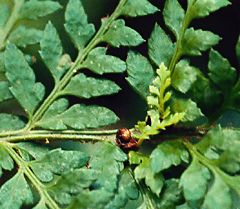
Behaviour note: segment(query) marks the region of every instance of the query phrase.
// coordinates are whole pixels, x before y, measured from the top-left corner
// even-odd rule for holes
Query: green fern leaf
[[[35,82],[35,76],[32,69],[30,67],[26,61],[23,54],[17,49],[15,45],[9,44],[5,52],[5,58],[6,76],[8,80],[10,83],[10,88],[11,92],[21,105],[28,114],[30,118],[34,111],[42,100],[44,96],[45,92],[44,87],[41,83]],[[15,70],[17,69],[22,69],[20,70]]]
[[[80,73],[72,78],[68,85],[64,88],[62,92],[59,93],[62,95],[71,95],[76,96],[82,98],[88,99],[93,97],[97,97],[106,95],[110,95],[119,92],[121,88],[116,84],[113,82],[109,80],[103,79],[96,79],[92,77],[88,77],[82,73]]]
[[[12,178],[4,184],[2,186],[0,190],[0,207],[3,208],[9,208],[16,209],[20,208],[25,205],[32,204],[33,202],[33,195],[31,189],[26,180],[25,177],[21,171],[17,171],[19,172]]]
[[[174,34],[177,37],[175,38],[179,38],[185,13],[185,12],[177,0],[167,0],[165,3],[163,14],[165,23],[170,29]]]
[[[45,16],[54,12],[61,8],[61,5],[57,2],[48,0],[44,1],[34,0],[30,0],[26,2],[25,2],[21,8],[19,15],[21,19],[37,19],[37,18]]]
[[[121,14],[127,16],[134,17],[138,16],[142,16],[155,13],[155,12],[159,11],[159,9],[153,5],[147,0],[127,0],[127,1],[123,7],[121,11]]]
[[[91,51],[86,59],[81,66],[81,67],[90,69],[92,71],[95,73],[102,75],[104,73],[120,73],[125,71],[126,70],[126,66],[124,62],[120,59],[116,57],[110,55],[106,55],[106,53],[107,49],[103,47],[97,47]]]
[[[61,41],[55,28],[50,21],[46,26],[44,32],[43,37],[40,43],[41,49],[40,54],[43,60],[49,69],[53,76],[55,80],[56,81],[60,79],[64,72],[64,68],[58,68],[58,63],[59,65],[62,56],[63,50],[62,46]]]
[[[28,45],[30,45],[38,43],[41,38],[42,38],[43,34],[44,33],[40,30],[33,28],[27,28],[24,26],[19,26],[11,33],[9,37],[9,41],[17,46],[21,47],[25,47]]]
[[[195,18],[199,18],[207,16],[212,12],[216,11],[217,10],[230,4],[231,3],[227,0],[217,0],[211,1],[213,0],[207,0],[203,2],[204,1],[198,0],[188,0],[188,5],[191,5],[189,13],[191,14],[189,15],[192,19]]]
[[[42,119],[37,122],[36,126],[48,129],[59,130],[66,130],[67,128],[78,129],[95,128],[108,125],[114,123],[118,120],[117,116],[111,111],[105,107],[95,106],[88,106],[81,104],[77,104],[67,109],[68,105],[68,101],[65,99],[59,99],[52,104],[49,108],[47,112],[43,115]]]
[[[186,60],[180,60],[182,61],[178,62],[176,66],[172,75],[172,86],[177,90],[183,93],[186,93],[192,86],[197,79],[198,71],[199,71],[196,67],[190,66],[189,62]]]
[[[207,50],[218,43],[221,39],[218,35],[213,34],[212,32],[200,30],[195,30],[192,28],[188,29],[187,29],[184,35],[183,42],[182,40],[183,51],[182,53],[186,55],[201,55],[201,52]]]
[[[144,40],[139,33],[129,27],[125,26],[125,21],[122,19],[118,19],[120,20],[115,20],[111,25],[108,31],[103,35],[102,40],[103,41],[104,41],[115,47],[126,46],[136,46],[144,42]]]
[[[80,0],[70,0],[68,3],[65,14],[65,28],[68,33],[78,49],[80,50],[84,48],[84,47],[94,34],[95,32],[95,28],[93,24],[89,24],[87,18],[87,16]]]
[[[2,27],[5,26],[6,23],[10,15],[10,10],[9,5],[5,3],[6,4],[1,4],[0,9],[0,31]]]
[[[134,175],[135,179],[139,181],[143,179],[145,179],[145,183],[151,190],[154,194],[155,193],[158,197],[162,189],[164,180],[162,175],[161,173],[155,174],[156,173],[152,170],[151,163],[150,159],[142,154],[135,152],[131,151],[129,154],[129,160],[130,164],[138,165],[134,170]]]
[[[5,113],[0,113],[0,125],[1,123],[0,131],[17,130],[23,128],[25,124],[19,117],[9,114]]]
[[[182,161],[184,162],[188,162],[189,155],[187,151],[184,146],[183,146],[181,141],[177,140],[173,141],[164,142],[158,145],[156,149],[152,152],[150,156],[151,164],[152,169],[154,173],[159,173],[159,172],[168,168],[173,165],[175,166],[179,165]]]
[[[153,69],[151,65],[147,59],[139,53],[131,51],[128,53],[127,62],[126,60],[127,66],[127,70],[128,76],[126,79],[129,83],[136,91],[139,95],[141,95],[144,99],[147,97],[149,90],[149,86],[152,82],[154,75]]]
[[[231,66],[227,59],[223,58],[217,51],[213,50],[211,50],[209,56],[209,62],[208,66],[209,70],[209,77],[223,92],[229,91],[235,83],[237,79],[237,74],[236,70],[232,67]]]
[[[156,24],[154,28],[150,38],[148,42],[148,47],[149,52],[148,52],[151,59],[158,67],[161,63],[164,63],[166,67],[167,66],[169,65],[172,55],[174,51],[174,46],[171,40],[168,36],[159,25]]]

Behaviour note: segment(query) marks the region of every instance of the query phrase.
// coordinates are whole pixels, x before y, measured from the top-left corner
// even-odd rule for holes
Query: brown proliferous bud
[[[116,136],[116,141],[117,145],[125,151],[132,150],[136,150],[138,147],[137,140],[133,138],[132,138],[130,130],[126,128],[122,128],[118,130]]]

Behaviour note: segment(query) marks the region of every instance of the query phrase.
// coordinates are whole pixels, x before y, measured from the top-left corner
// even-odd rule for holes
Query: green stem
[[[6,39],[8,38],[9,34],[19,17],[18,16],[20,10],[24,2],[24,0],[17,0],[19,1],[14,1],[14,4],[11,15],[8,20],[3,29],[1,30],[0,31],[0,51],[4,49],[6,44]]]
[[[44,140],[48,142],[51,141],[55,140],[56,141],[61,139],[62,140],[67,140],[86,141],[92,141],[90,142],[99,141],[114,141],[115,139],[115,134],[113,135],[100,135],[102,136],[94,135],[90,135],[84,134],[86,135],[81,134],[65,133],[59,133],[47,132],[47,131],[44,133],[35,133],[30,131],[30,132],[13,136],[2,137],[0,140],[0,142],[10,142],[27,141],[31,141]]]
[[[101,37],[108,29],[111,24],[120,14],[121,9],[125,3],[127,1],[125,0],[121,0],[113,13],[101,26],[97,33],[87,46],[81,53],[79,52],[78,56],[71,68],[69,70],[59,82],[55,87],[50,94],[36,112],[31,119],[25,129],[26,130],[30,130],[34,127],[35,123],[39,120],[49,107],[55,100],[59,95],[58,94],[68,83],[73,75],[81,68],[81,65],[87,56],[90,51],[97,45],[101,42]]]
[[[179,38],[177,40],[175,50],[172,58],[168,68],[170,70],[171,74],[173,74],[175,67],[180,58],[181,58],[182,54],[182,41],[184,37],[185,32],[189,25],[191,21],[190,14],[189,16],[190,10],[190,9],[192,5],[190,4],[187,9],[182,25],[181,30],[179,36]]]
[[[4,147],[22,171],[31,182],[34,187],[36,188],[39,193],[41,197],[49,208],[54,209],[60,209],[56,203],[48,193],[46,190],[46,188],[37,178],[28,166],[28,164],[21,158],[19,156],[14,150],[10,144],[4,146]]]

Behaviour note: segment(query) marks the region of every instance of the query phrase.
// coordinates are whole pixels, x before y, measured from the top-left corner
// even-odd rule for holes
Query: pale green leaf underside
[[[43,85],[40,83],[36,83],[35,80],[35,76],[33,71],[30,67],[26,61],[22,52],[17,49],[15,45],[9,44],[5,52],[5,58],[6,76],[8,80],[10,83],[10,88],[11,92],[21,105],[24,109],[29,115],[32,115],[39,103],[43,98],[45,93],[45,89]]]
[[[58,2],[54,1],[46,0],[47,1],[30,0],[26,2],[25,2],[20,11],[19,17],[25,19],[37,19],[37,18],[45,16],[54,12],[61,8],[61,6]]]
[[[74,129],[78,129],[95,128],[108,125],[117,122],[118,118],[112,111],[104,107],[96,106],[88,106],[81,104],[77,104],[67,109],[68,103],[66,99],[59,99],[52,104],[41,120],[36,123],[36,127],[37,126],[48,129],[55,130],[63,130],[71,128]]]
[[[149,93],[149,85],[151,84],[154,77],[154,72],[152,67],[148,60],[143,56],[139,53],[132,51],[128,53],[127,62],[126,60],[127,66],[127,70],[128,76],[126,79],[129,83],[136,91],[139,95],[140,95],[145,99]]]
[[[0,81],[0,102],[4,101],[8,99],[11,99],[12,97],[12,95],[9,89],[9,83],[6,81]]]
[[[159,11],[159,9],[153,5],[147,0],[127,0],[127,1],[123,7],[122,11],[121,9],[121,14],[127,16],[134,17],[138,16],[142,16],[155,13],[155,12]]]
[[[174,50],[174,46],[171,40],[168,36],[159,25],[156,24],[154,28],[150,38],[148,41],[148,49],[149,55],[152,61],[158,66],[163,62],[165,66],[168,66],[172,57]]]
[[[184,18],[185,12],[177,0],[167,0],[165,3],[163,14],[164,19],[165,23],[170,29],[174,34],[177,37],[175,38],[179,38],[180,31],[182,27],[183,20]]]
[[[102,36],[101,40],[108,43],[113,46],[115,47],[126,46],[136,46],[144,42],[144,40],[139,33],[132,29],[132,28],[125,26],[125,21],[122,19],[117,19],[119,20],[115,20],[111,25],[108,31]]]
[[[188,29],[187,29],[184,35],[184,37],[182,41],[182,53],[186,55],[201,55],[201,52],[209,49],[213,46],[217,44],[221,39],[219,36],[209,31],[204,31],[200,29],[196,30],[195,30],[192,28]]]
[[[154,173],[158,173],[163,170],[168,168],[173,165],[175,166],[179,165],[182,161],[187,162],[188,162],[188,159],[189,155],[187,151],[182,144],[181,141],[167,141],[169,142],[164,142],[158,145],[158,147],[152,152],[150,156],[152,169]]]
[[[208,67],[209,69],[209,76],[212,81],[222,90],[225,91],[229,91],[230,88],[232,88],[237,79],[237,74],[236,70],[232,67],[228,60],[222,57],[217,51],[213,50],[210,51]]]
[[[186,93],[191,87],[196,80],[197,78],[197,72],[200,71],[196,68],[192,66],[190,66],[189,62],[185,60],[181,60],[176,66],[173,73],[172,78],[172,86],[179,91],[183,93]]]
[[[19,26],[11,33],[9,37],[9,41],[17,46],[21,47],[25,47],[28,45],[35,44],[39,42],[41,40],[43,33],[41,30],[36,29],[32,28],[28,28],[24,26]]]
[[[67,95],[71,95],[86,99],[94,97],[104,96],[105,95],[109,95],[117,93],[121,89],[118,85],[111,81],[106,79],[97,79],[92,77],[88,77],[82,73],[75,76],[71,79],[69,83],[66,87],[60,94]]]
[[[80,0],[70,0],[67,6],[65,14],[65,19],[66,23],[65,24],[65,28],[68,33],[78,49],[80,49],[84,48],[84,47],[94,34],[95,32],[95,28],[93,24],[88,24],[87,16],[85,12],[82,4]]]
[[[0,208],[18,209],[22,207],[24,205],[33,203],[33,195],[31,190],[24,176],[20,170],[18,173],[4,184],[2,186],[0,190]]]
[[[103,47],[97,47],[90,52],[87,58],[83,63],[81,66],[83,68],[87,68],[93,72],[101,75],[105,73],[120,73],[125,71],[126,69],[126,67],[125,62],[118,58],[113,56],[109,55],[106,54],[107,49]]]
[[[49,22],[46,26],[43,35],[43,37],[40,42],[41,49],[40,54],[44,62],[49,69],[53,76],[55,80],[59,80],[63,74],[64,72],[64,68],[58,68],[58,65],[60,62],[63,51],[62,44],[56,29],[55,28],[51,22]]]
[[[23,128],[25,124],[18,116],[16,116],[9,114],[4,113],[0,113],[0,122],[1,126],[0,127],[0,131],[19,130],[17,129],[19,129]]]

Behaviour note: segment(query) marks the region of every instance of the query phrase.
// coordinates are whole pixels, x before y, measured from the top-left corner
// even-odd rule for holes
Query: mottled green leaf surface
[[[8,99],[11,99],[12,97],[12,95],[9,89],[9,83],[6,81],[0,81],[0,102],[4,101]]]
[[[210,173],[208,169],[202,165],[194,158],[192,162],[188,168],[185,171],[181,177],[180,182],[180,186],[183,187],[184,196],[190,206],[194,208],[199,208],[201,205],[202,200],[206,194],[208,188],[207,187],[207,183],[210,179],[211,177]]]
[[[237,74],[236,70],[232,67],[231,66],[228,60],[222,57],[217,51],[213,50],[211,50],[209,57],[209,62],[208,66],[209,70],[209,76],[212,81],[224,92],[229,91],[229,90],[234,84],[236,82]]]
[[[80,73],[72,78],[68,85],[66,87],[62,92],[61,94],[73,95],[81,98],[85,98],[87,99],[89,98],[102,96],[106,95],[110,95],[116,93],[121,89],[118,85],[111,81],[106,79],[97,79],[92,77],[88,77],[82,73]]]
[[[88,189],[93,183],[97,178],[99,173],[97,171],[85,168],[80,168],[82,169],[76,169],[65,174],[61,175],[61,176],[56,182],[56,184],[50,185],[47,189],[51,195],[59,204],[63,205],[67,205],[71,203],[72,200],[73,202],[74,196],[72,195],[75,195],[79,193],[83,190],[87,191]]]
[[[65,13],[65,28],[68,33],[78,49],[82,49],[87,43],[95,33],[95,28],[93,24],[89,24],[87,18],[87,16],[85,12],[82,4],[81,1],[77,0],[70,0],[68,3]]]
[[[39,103],[43,98],[45,93],[45,89],[43,85],[40,83],[35,81],[35,74],[26,61],[23,54],[15,47],[17,46],[10,44],[7,48],[5,52],[5,58],[6,76],[8,80],[10,83],[10,88],[11,92],[21,105],[24,109],[29,115],[32,115],[34,111],[37,107]]]
[[[179,165],[182,161],[184,162],[188,162],[188,157],[189,157],[188,153],[184,147],[183,147],[181,142],[176,140],[177,141],[174,141],[164,142],[158,145],[156,149],[152,152],[150,156],[152,169],[154,173],[157,173],[174,165],[175,166]]]
[[[127,70],[128,76],[126,79],[136,92],[144,98],[146,98],[149,93],[149,85],[151,84],[154,77],[154,72],[152,67],[149,61],[143,56],[139,53],[131,51],[128,55],[126,63],[127,63]]]
[[[0,7],[0,28],[4,26],[6,24],[7,20],[8,19],[10,14],[10,10],[9,5],[5,3],[5,4],[2,3]]]
[[[96,48],[90,52],[87,58],[83,63],[82,66],[83,68],[87,68],[94,72],[95,73],[100,74],[100,75],[104,73],[120,73],[125,71],[126,67],[125,63],[120,59],[116,57],[109,55],[106,54],[107,50],[106,48],[102,47],[98,47]]]
[[[0,177],[2,177],[2,173],[3,174],[5,170],[10,171],[14,168],[14,162],[13,160],[7,151],[7,150],[4,149],[4,146],[0,145],[0,157],[1,155],[0,160]]]
[[[127,0],[127,1],[124,6],[121,12],[121,14],[125,15],[126,16],[134,17],[138,16],[142,16],[154,13],[158,11],[159,11],[159,9],[153,5],[147,0]]]
[[[68,109],[68,101],[65,99],[61,99],[54,102],[50,107],[41,120],[36,123],[37,126],[42,127],[47,129],[60,130],[64,130],[68,128],[74,129],[78,129],[95,128],[108,125],[114,123],[118,120],[117,116],[110,110],[104,107],[96,106],[89,106],[81,104],[77,104],[73,106]]]
[[[0,113],[0,122],[1,126],[0,127],[0,131],[17,130],[23,128],[25,124],[24,123],[19,117],[9,114],[5,113]]]
[[[183,44],[182,42],[183,48],[183,54],[192,55],[201,55],[201,52],[207,50],[218,43],[219,42],[221,38],[213,33],[209,31],[204,31],[200,29],[196,30],[195,30],[192,28],[188,29],[187,29],[184,35]]]
[[[158,206],[159,208],[164,209],[173,209],[177,208],[175,206],[181,201],[182,197],[182,192],[180,188],[179,187],[179,180],[173,178],[169,180],[166,180],[162,191],[160,197],[158,201],[157,199]],[[184,209],[186,209],[185,207]]]
[[[129,153],[129,160],[130,164],[135,164],[139,165],[134,169],[134,175],[136,179],[136,180],[140,181],[141,179],[145,179],[145,181],[146,185],[150,188],[152,192],[159,196],[160,193],[163,186],[164,179],[161,173],[157,173],[157,174],[152,170],[151,163],[149,157],[143,155],[139,153],[133,151]]]
[[[89,159],[89,158],[86,154],[76,151],[66,151],[58,149],[49,152],[42,158],[41,159],[37,159],[29,164],[36,176],[43,182],[48,182],[52,181],[54,173],[56,175],[58,175],[65,174],[73,169],[81,167],[85,165]]]
[[[125,207],[126,204],[129,199],[137,199],[139,194],[139,192],[135,181],[130,173],[130,171],[128,170],[124,170],[121,174],[117,191],[114,197],[105,207],[106,209],[119,208]]]
[[[164,66],[168,66],[170,62],[172,55],[174,51],[174,46],[170,38],[169,37],[160,26],[156,24],[154,28],[150,38],[148,41],[149,55],[152,61],[158,66],[163,62],[166,65]]]
[[[20,208],[24,205],[33,203],[33,195],[31,190],[22,172],[20,171],[12,178],[4,184],[2,186],[0,189],[0,207],[3,208],[19,209]]]
[[[230,4],[230,1],[226,0],[208,0],[204,1],[200,0],[188,0],[188,4],[191,5],[190,13],[192,18],[196,18],[208,16],[210,13],[215,11]]]
[[[144,40],[138,32],[129,27],[125,25],[125,21],[123,19],[119,19],[119,20],[114,21],[111,25],[108,31],[103,35],[102,40],[103,41],[104,41],[115,47],[126,46],[136,46],[144,42]]]
[[[52,13],[61,8],[61,6],[58,2],[54,1],[46,0],[47,1],[30,0],[26,2],[25,2],[21,8],[19,16],[24,19],[37,19],[37,18],[45,16]]]
[[[174,34],[178,39],[180,34],[180,33],[184,17],[185,13],[185,12],[179,3],[178,0],[167,0],[165,3],[163,14],[164,18],[164,20],[166,24]]]
[[[41,40],[43,33],[41,30],[36,29],[32,28],[28,28],[24,26],[20,26],[14,30],[9,37],[9,41],[17,46],[21,47],[25,47],[28,45],[35,44],[39,42]]]
[[[43,36],[40,42],[41,49],[40,54],[44,62],[49,69],[53,76],[55,80],[59,80],[64,72],[62,68],[59,69],[58,66],[59,63],[63,52],[61,41],[57,32],[55,28],[50,21],[46,26],[44,31]]]
[[[191,122],[199,120],[204,120],[204,116],[199,107],[197,107],[197,104],[190,99],[187,99],[175,97],[175,99],[173,96],[172,103],[171,107],[174,113],[175,112],[185,112],[185,114],[181,121],[185,123],[187,122]],[[205,119],[206,121],[206,118]]]
[[[192,86],[195,81],[196,81],[198,72],[199,70],[196,68],[190,65],[189,62],[185,60],[181,60],[176,66],[173,73],[172,78],[172,86],[176,89],[183,93],[186,93]]]

